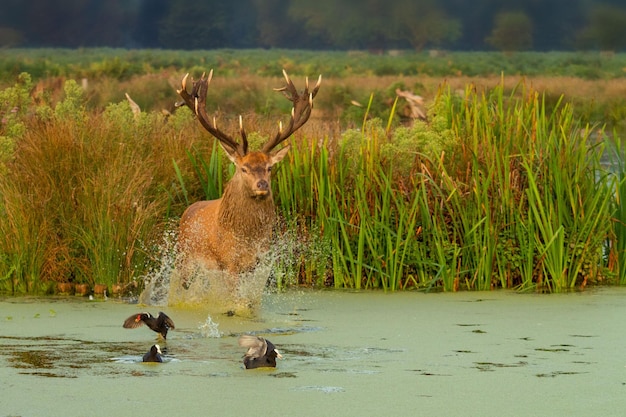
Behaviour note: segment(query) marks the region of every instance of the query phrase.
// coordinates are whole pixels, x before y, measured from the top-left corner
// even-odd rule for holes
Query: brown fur
[[[208,116],[205,106],[208,87],[213,75],[212,69],[209,74],[193,82],[191,93],[187,89],[188,73],[183,79],[178,92],[187,106],[195,112],[201,125],[218,140],[221,146],[236,167],[235,175],[225,189],[223,196],[217,200],[197,202],[189,207],[182,216],[179,234],[179,257],[177,263],[180,270],[182,283],[185,287],[196,264],[207,269],[228,271],[233,277],[233,283],[237,283],[237,274],[251,270],[257,265],[260,254],[267,249],[274,224],[275,212],[270,184],[272,166],[282,160],[289,150],[289,145],[272,152],[280,144],[306,123],[311,113],[313,100],[321,85],[321,74],[313,89],[309,90],[308,78],[301,94],[283,69],[286,86],[278,89],[293,105],[290,122],[284,127],[281,123],[275,136],[266,142],[260,151],[249,152],[246,134],[240,116],[240,131],[242,142],[238,142],[217,127],[216,121]]]
[[[189,268],[198,263],[208,269],[225,270],[232,274],[236,274],[253,269],[257,264],[259,255],[267,249],[275,219],[275,211],[270,184],[270,168],[285,156],[289,148],[285,147],[275,153],[251,152],[242,157],[224,148],[237,167],[235,175],[227,185],[222,198],[216,200],[195,202],[182,215],[179,233],[179,265],[181,269],[183,284],[186,280]],[[259,187],[261,181],[266,181],[267,188]]]

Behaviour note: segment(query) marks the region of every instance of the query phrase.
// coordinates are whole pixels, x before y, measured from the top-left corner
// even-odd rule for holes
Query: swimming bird
[[[270,341],[261,337],[250,335],[240,335],[238,342],[240,346],[248,348],[248,351],[244,354],[243,362],[246,369],[252,369],[262,367],[276,367],[276,358],[283,358],[280,353]]]
[[[143,362],[163,362],[161,355],[162,353],[158,344],[154,344],[156,345],[151,346],[150,351],[147,352],[143,357]]]
[[[165,340],[169,329],[175,329],[174,322],[164,312],[159,312],[158,318],[153,317],[149,312],[142,312],[144,313],[134,314],[125,320],[123,326],[125,328],[136,328],[144,324],[145,324],[152,330],[160,334]]]

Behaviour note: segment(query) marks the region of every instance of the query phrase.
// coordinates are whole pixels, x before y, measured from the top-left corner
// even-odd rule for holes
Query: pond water
[[[223,416],[372,416],[376,415],[483,416],[622,416],[626,407],[626,289],[610,288],[563,295],[528,295],[504,291],[446,294],[310,291],[265,295],[256,318],[231,317],[200,308],[142,306],[112,299],[91,301],[85,298],[0,298],[0,416],[116,416],[120,415]],[[122,329],[123,320],[136,312],[165,310],[177,326],[160,345],[168,350],[163,364],[141,364],[141,356],[156,342],[156,334],[144,326],[136,329]],[[237,335],[250,332],[269,338],[284,355],[276,369],[244,370],[241,361],[243,350],[237,344]]]

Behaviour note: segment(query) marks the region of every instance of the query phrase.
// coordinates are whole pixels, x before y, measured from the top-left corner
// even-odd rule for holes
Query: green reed
[[[295,136],[289,156],[276,169],[273,181],[274,195],[281,222],[277,228],[277,240],[291,240],[293,247],[278,251],[279,286],[302,285],[395,290],[411,288],[448,291],[511,288],[527,291],[563,291],[603,282],[626,282],[626,220],[623,151],[619,137],[613,137],[618,164],[611,174],[603,167],[605,133],[579,124],[570,105],[560,101],[547,106],[543,97],[524,83],[507,92],[503,82],[480,94],[470,84],[461,95],[442,85],[431,107],[429,121],[400,126],[393,110],[386,122],[366,116],[361,128],[344,131],[340,136]],[[53,282],[127,283],[142,275],[154,259],[161,234],[170,217],[177,218],[192,201],[219,196],[229,174],[222,150],[201,131],[191,113],[182,108],[165,121],[157,112],[133,116],[126,102],[109,106],[103,114],[87,114],[74,87],[70,85],[63,101],[53,108],[38,107],[20,117],[26,128],[16,133],[13,154],[0,178],[0,230],[6,238],[0,243],[0,289],[17,293],[47,292]]]
[[[223,166],[223,162],[217,141],[212,141],[212,145],[208,159],[203,156],[202,151],[194,148],[193,152],[189,150],[185,153],[196,177],[200,183],[204,196],[203,198],[210,200],[219,198],[222,194],[224,185]],[[194,202],[190,200],[189,193],[186,187],[186,180],[178,163],[174,159],[173,165],[185,205],[188,206]]]
[[[4,276],[0,283],[2,291],[13,293],[37,293],[42,291],[42,271],[46,262],[46,252],[43,246],[43,238],[48,235],[48,226],[44,219],[24,211],[22,205],[14,201],[10,201],[5,197],[2,209],[2,222],[0,222],[0,231],[5,237],[2,247],[1,269],[0,275]],[[4,184],[0,186],[1,195],[8,196],[17,192],[16,187],[12,184]]]
[[[579,129],[568,105],[560,105],[550,114],[546,114],[546,106],[537,93],[522,84],[507,97],[501,87],[493,88],[490,98],[473,95],[471,105],[458,106],[456,122],[465,138],[464,149],[471,167],[468,178],[463,185],[476,200],[470,199],[457,209],[465,231],[480,232],[474,235],[463,234],[463,248],[481,248],[470,259],[478,260],[477,264],[469,264],[462,268],[473,272],[475,277],[483,276],[477,287],[483,289],[496,284],[530,289],[537,286],[555,291],[573,288],[576,284],[585,285],[588,278],[602,279],[602,244],[608,236],[610,194],[605,181],[599,171],[603,147],[590,139],[590,131]],[[505,239],[505,244],[495,253],[499,239]],[[486,227],[483,231],[477,230],[483,220]],[[528,269],[532,260],[532,274]]]
[[[371,259],[373,274],[368,277],[368,283],[376,287],[380,286],[384,289],[395,290],[400,289],[408,267],[407,260],[411,247],[418,216],[417,206],[419,202],[418,198],[413,198],[411,202],[405,202],[394,189],[391,179],[391,175],[380,172],[377,181],[381,193],[374,201],[372,209],[361,226],[365,232],[368,251],[372,254]]]
[[[613,215],[611,243],[611,249],[609,257],[609,264],[613,266],[618,280],[621,285],[626,285],[626,150],[624,147],[624,143],[614,131],[612,137],[606,139],[611,145],[612,153],[609,159],[609,169],[612,174],[614,199],[612,200],[611,209]]]
[[[604,149],[602,142],[595,140],[591,130],[579,127],[568,104],[560,103],[549,114],[542,96],[522,83],[508,94],[500,84],[484,94],[478,94],[469,85],[462,98],[443,87],[433,107],[436,116],[426,125],[392,129],[374,121],[364,122],[362,129],[345,132],[336,146],[309,146],[304,159],[296,146],[285,172],[297,172],[300,184],[281,182],[278,188],[279,208],[289,201],[289,213],[307,213],[306,227],[316,226],[331,242],[332,261],[331,272],[337,287],[397,289],[411,287],[448,290],[468,289],[517,288],[521,290],[560,291],[608,280],[611,274],[606,254],[613,231],[611,227],[611,177],[605,174],[600,162]]]

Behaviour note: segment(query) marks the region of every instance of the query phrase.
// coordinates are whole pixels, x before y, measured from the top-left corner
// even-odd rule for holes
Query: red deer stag
[[[181,280],[184,287],[188,286],[189,274],[197,264],[209,270],[224,270],[232,275],[231,285],[236,285],[238,274],[254,269],[258,262],[259,255],[268,248],[275,219],[275,209],[270,184],[272,167],[287,155],[289,144],[273,152],[275,147],[284,141],[307,122],[311,113],[313,102],[321,83],[321,74],[314,88],[309,91],[308,78],[304,91],[300,94],[284,70],[286,86],[275,90],[282,92],[293,104],[290,121],[285,128],[280,122],[277,134],[264,145],[260,151],[249,151],[246,133],[240,116],[240,127],[241,143],[217,127],[215,119],[210,121],[205,108],[208,86],[212,78],[212,71],[193,83],[191,93],[187,89],[188,74],[182,79],[182,87],[178,92],[188,107],[192,109],[203,127],[216,138],[236,168],[234,176],[225,187],[223,196],[216,200],[196,202],[187,208],[181,219],[179,231],[179,253],[181,257]]]

